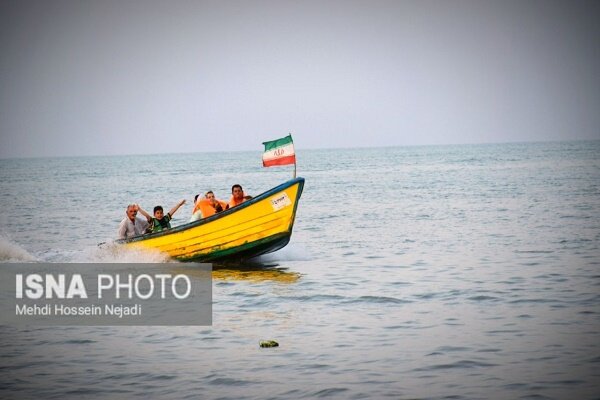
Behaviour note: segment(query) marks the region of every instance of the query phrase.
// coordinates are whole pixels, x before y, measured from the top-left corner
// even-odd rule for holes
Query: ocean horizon
[[[300,152],[306,151],[331,150],[357,150],[380,149],[409,148],[418,147],[435,147],[440,146],[444,147],[459,146],[476,146],[499,145],[531,144],[566,143],[571,143],[588,142],[592,143],[600,141],[600,139],[577,139],[571,140],[558,139],[554,140],[530,140],[514,141],[482,142],[446,143],[403,144],[367,146],[314,147],[305,147],[299,146],[295,142],[295,148]],[[93,157],[117,157],[140,156],[182,155],[186,156],[190,155],[208,153],[206,154],[253,153],[261,154],[262,150],[258,148],[254,150],[245,149],[239,150],[208,150],[189,152],[161,152],[139,153],[108,154],[66,155],[40,155],[20,156],[0,157],[0,160],[29,159],[35,159],[70,158]]]

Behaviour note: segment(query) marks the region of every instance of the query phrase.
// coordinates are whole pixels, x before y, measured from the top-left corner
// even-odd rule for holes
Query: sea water
[[[260,258],[258,263],[213,272],[213,326],[204,327],[0,327],[0,397],[60,398],[135,397],[251,399],[283,398],[600,399],[600,141],[350,149],[298,150],[298,175],[307,178],[290,244],[278,252]],[[165,261],[156,255],[102,249],[96,244],[112,240],[128,203],[137,202],[149,211],[158,203],[168,210],[181,199],[188,199],[172,220],[175,226],[189,220],[193,195],[212,189],[221,199],[228,199],[231,185],[239,182],[250,195],[258,194],[292,177],[292,167],[262,169],[258,151],[252,152],[20,159],[0,160],[0,260],[42,262],[143,262]],[[274,339],[281,345],[276,348],[259,348],[259,341]]]

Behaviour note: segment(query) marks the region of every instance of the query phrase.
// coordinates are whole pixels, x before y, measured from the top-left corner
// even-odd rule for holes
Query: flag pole
[[[296,177],[296,165],[297,167],[295,156],[294,158],[294,166],[293,179],[297,178]],[[290,131],[288,135],[290,136],[291,139],[291,133]],[[294,152],[295,154],[295,149]]]

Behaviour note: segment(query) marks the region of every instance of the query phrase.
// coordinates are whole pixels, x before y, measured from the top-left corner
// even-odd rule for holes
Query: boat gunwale
[[[206,224],[219,219],[224,218],[256,203],[263,200],[268,197],[277,192],[282,191],[295,184],[299,184],[298,191],[294,203],[294,207],[292,221],[292,225],[293,225],[295,214],[298,203],[298,199],[302,192],[305,179],[301,177],[297,177],[283,183],[256,196],[251,199],[231,208],[215,214],[209,217],[201,219],[197,221],[189,222],[170,229],[152,233],[135,236],[131,238],[115,240],[115,243],[122,244],[130,243],[161,237],[177,233]]]

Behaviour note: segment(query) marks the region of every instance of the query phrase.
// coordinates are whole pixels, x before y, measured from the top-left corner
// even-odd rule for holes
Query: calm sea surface
[[[213,271],[213,325],[209,327],[0,327],[0,398],[77,398],[178,398],[265,399],[269,398],[588,399],[600,399],[600,141],[588,142],[438,146],[377,149],[309,150],[298,152],[298,175],[307,178],[291,242],[285,249],[260,259],[263,268]],[[0,160],[0,261],[105,262],[157,261],[153,256],[103,250],[95,245],[113,238],[127,203],[138,202],[149,210],[159,203],[168,209],[184,197],[188,202],[175,216],[174,225],[184,223],[190,217],[193,195],[210,189],[226,200],[232,183],[240,183],[248,193],[256,195],[292,177],[291,167],[262,169],[259,152]],[[268,338],[280,342],[279,348],[260,349],[258,343]]]

